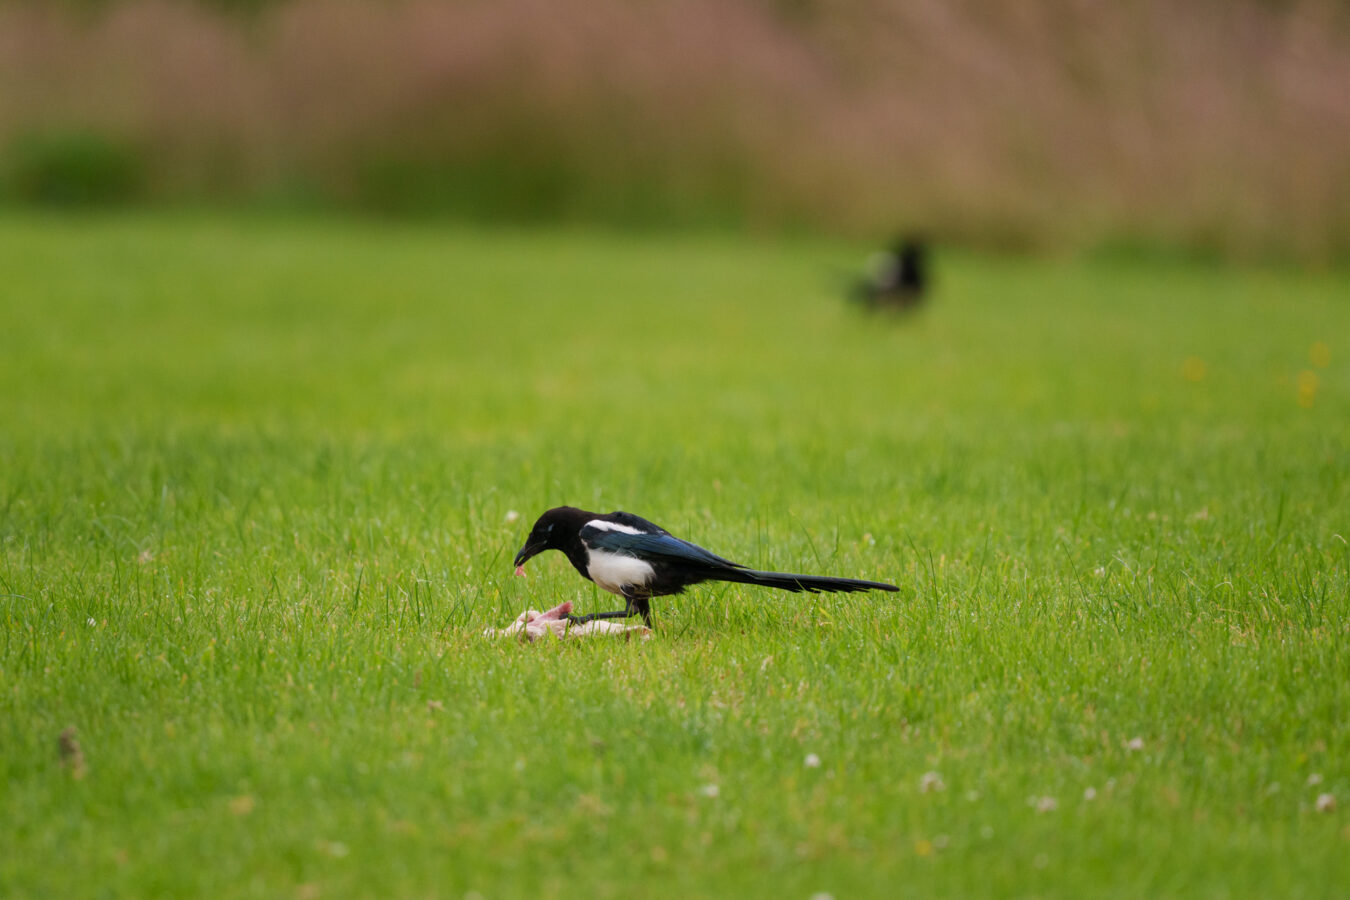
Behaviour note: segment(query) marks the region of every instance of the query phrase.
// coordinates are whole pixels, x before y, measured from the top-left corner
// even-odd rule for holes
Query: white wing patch
[[[611,522],[599,519],[595,519],[587,523],[585,527],[589,527],[601,531],[616,532],[634,535],[638,535],[646,533],[634,527]]]
[[[644,588],[654,576],[654,568],[645,561],[635,557],[588,548],[589,559],[587,569],[589,575],[596,584],[605,590],[622,596],[625,584]],[[630,530],[623,526],[617,526],[626,532]]]

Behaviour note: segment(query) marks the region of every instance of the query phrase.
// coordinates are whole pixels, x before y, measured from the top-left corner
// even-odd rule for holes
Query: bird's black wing
[[[745,569],[746,567],[721,557],[701,547],[674,537],[667,532],[634,534],[618,531],[604,530],[587,525],[580,530],[581,538],[586,545],[593,548],[628,555],[655,562],[674,563],[717,570],[728,569]]]

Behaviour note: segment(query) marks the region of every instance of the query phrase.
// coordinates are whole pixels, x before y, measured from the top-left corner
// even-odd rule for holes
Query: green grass
[[[1048,262],[943,254],[932,308],[905,322],[856,314],[838,301],[833,272],[860,259],[863,248],[819,242],[389,227],[329,221],[0,218],[0,757],[5,811],[0,890],[5,896],[452,897],[777,896],[1334,897],[1350,883],[1350,308],[1345,274],[1239,270],[1143,261]],[[713,584],[658,602],[652,642],[524,645],[483,639],[482,629],[568,598],[587,610],[613,606],[552,553],[513,579],[509,560],[537,513],[559,503],[639,512],[724,555],[757,566],[895,580],[902,593],[805,597]],[[60,764],[57,736],[74,725],[88,766],[82,779]]]

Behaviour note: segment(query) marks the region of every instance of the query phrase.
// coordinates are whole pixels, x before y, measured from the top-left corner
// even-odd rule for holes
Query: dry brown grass
[[[1056,0],[1040,4],[878,0],[844,5],[654,0],[475,0],[381,4],[344,0],[293,0],[246,19],[165,0],[128,0],[90,17],[23,3],[0,8],[0,146],[34,133],[90,129],[133,148],[146,160],[145,192],[152,197],[257,198],[291,184],[330,202],[400,210],[450,210],[469,214],[682,222],[715,219],[871,233],[916,227],[954,240],[1070,249],[1120,242],[1181,246],[1231,255],[1276,254],[1324,260],[1350,251],[1350,29],[1335,4]]]

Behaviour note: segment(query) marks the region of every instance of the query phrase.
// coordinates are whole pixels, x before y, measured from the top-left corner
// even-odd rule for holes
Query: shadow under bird
[[[687,586],[707,581],[722,581],[765,586],[793,592],[822,592],[899,591],[893,584],[855,579],[759,571],[731,561],[675,536],[644,518],[622,511],[602,514],[565,506],[551,509],[540,516],[514,560],[517,575],[524,575],[524,563],[548,549],[561,551],[581,575],[607,591],[625,598],[625,609],[567,617],[575,623],[640,615],[650,628],[650,598],[681,593]]]

